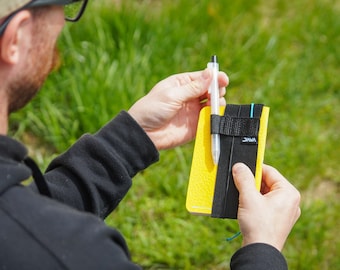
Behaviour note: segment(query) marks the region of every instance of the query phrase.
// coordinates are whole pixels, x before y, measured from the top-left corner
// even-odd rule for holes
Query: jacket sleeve
[[[126,194],[132,183],[132,177],[152,164],[159,160],[159,153],[147,135],[127,112],[122,111],[118,116],[101,129],[95,135],[84,135],[67,151],[51,162],[46,171],[45,178],[47,182],[53,198],[71,206],[79,210],[91,212],[100,217],[104,218],[113,211]]]
[[[259,243],[248,245],[238,250],[233,256],[231,260],[230,266],[231,270],[264,270],[262,269],[269,270],[287,270],[288,268],[286,261],[282,254],[274,247],[267,244]]]

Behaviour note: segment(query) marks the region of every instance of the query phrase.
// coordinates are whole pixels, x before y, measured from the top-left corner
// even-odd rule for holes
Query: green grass
[[[339,269],[340,239],[337,235],[340,217],[339,191],[340,91],[340,7],[338,1],[324,0],[314,1],[300,0],[287,2],[282,0],[264,1],[257,0],[251,1],[188,1],[139,1],[125,0],[123,5],[113,5],[113,1],[91,3],[84,17],[79,23],[67,26],[60,39],[62,64],[59,70],[51,75],[43,90],[31,104],[11,118],[11,133],[31,145],[33,156],[44,166],[57,154],[64,150],[84,132],[94,132],[121,110],[128,109],[131,104],[150,90],[156,82],[172,74],[204,68],[211,55],[219,55],[221,69],[227,72],[231,82],[227,94],[227,103],[264,103],[271,107],[265,162],[276,166],[302,193],[302,215],[285,246],[284,253],[291,269]],[[125,235],[135,260],[148,269],[228,269],[229,260],[234,251],[240,246],[241,237],[229,243],[224,240],[239,230],[236,221],[214,219],[189,215],[185,209],[185,198],[193,148],[193,142],[178,149],[161,152],[161,161],[138,175],[130,192],[118,208],[107,220],[108,224],[117,228]]]

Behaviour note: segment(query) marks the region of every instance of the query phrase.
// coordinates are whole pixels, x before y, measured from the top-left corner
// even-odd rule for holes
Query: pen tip
[[[214,54],[211,58],[211,62],[216,63],[218,62],[216,54],[215,56]]]

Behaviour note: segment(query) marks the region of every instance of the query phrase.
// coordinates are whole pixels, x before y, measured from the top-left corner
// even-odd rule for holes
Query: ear
[[[9,64],[15,64],[19,62],[20,56],[23,46],[27,45],[28,40],[27,38],[28,30],[27,23],[32,20],[32,16],[30,12],[26,10],[24,10],[17,13],[11,20],[7,26],[5,31],[3,35],[0,40],[0,56],[3,61]]]

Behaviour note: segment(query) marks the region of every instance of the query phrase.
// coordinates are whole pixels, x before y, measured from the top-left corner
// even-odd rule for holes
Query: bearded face
[[[9,86],[9,114],[20,109],[26,105],[36,94],[39,90],[43,84],[57,61],[58,55],[56,47],[53,51],[48,54],[42,55],[42,52],[32,51],[31,55],[27,61],[26,69],[20,74],[18,76]]]
[[[27,57],[23,60],[20,73],[10,83],[8,88],[9,106],[8,110],[9,114],[22,108],[33,98],[42,86],[50,72],[58,62],[58,52],[56,46],[56,38],[55,33],[51,33],[44,25],[42,16],[36,16],[39,14],[44,12],[36,12],[33,23],[34,25],[32,32],[32,46],[28,49]]]

